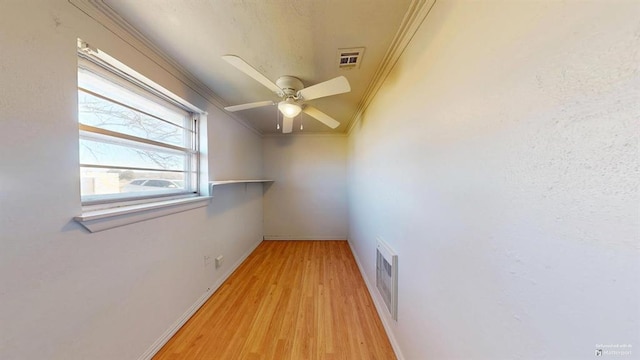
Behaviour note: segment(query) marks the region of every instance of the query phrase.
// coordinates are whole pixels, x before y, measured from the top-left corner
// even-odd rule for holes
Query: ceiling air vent
[[[344,69],[359,68],[362,58],[364,51],[364,47],[358,48],[338,49],[338,64],[340,69]]]

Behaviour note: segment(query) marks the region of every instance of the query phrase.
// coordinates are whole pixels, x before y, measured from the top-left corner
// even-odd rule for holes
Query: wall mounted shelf
[[[209,182],[212,186],[228,184],[241,183],[261,183],[272,182],[275,180],[259,179],[251,179],[249,180],[221,180],[211,181]]]
[[[245,183],[243,184],[254,183],[269,183],[274,182],[274,180],[264,179],[248,179],[244,180],[239,179],[235,180],[220,180],[210,181],[209,183],[211,187],[210,194],[210,196],[213,196],[213,190],[215,186],[225,185],[230,184],[240,184]]]

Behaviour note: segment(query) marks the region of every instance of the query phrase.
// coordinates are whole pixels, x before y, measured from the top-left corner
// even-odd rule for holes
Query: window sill
[[[147,220],[193,209],[207,206],[211,199],[211,196],[200,196],[193,197],[127,206],[109,209],[91,211],[85,212],[78,216],[74,217],[74,219],[92,233]]]

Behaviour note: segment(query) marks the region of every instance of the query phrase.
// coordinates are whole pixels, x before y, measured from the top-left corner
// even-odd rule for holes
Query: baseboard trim
[[[288,236],[270,235],[266,235],[262,238],[265,240],[345,240],[348,238],[345,236]]]
[[[400,348],[399,344],[396,339],[392,330],[390,317],[387,316],[388,312],[379,293],[376,289],[370,282],[359,259],[357,254],[354,250],[353,245],[349,239],[348,243],[357,265],[363,278],[368,290],[370,294],[387,335],[398,360],[403,360],[405,359]]]
[[[242,255],[240,259],[233,264],[226,273],[225,273],[211,286],[207,290],[170,328],[147,349],[137,360],[151,360],[155,355],[171,338],[196,312],[215,292],[228,278],[246,259],[260,244],[263,240],[259,240],[246,252]]]

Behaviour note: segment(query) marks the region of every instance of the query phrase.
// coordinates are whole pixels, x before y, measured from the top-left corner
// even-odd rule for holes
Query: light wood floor
[[[155,356],[154,360],[175,359],[350,359],[396,359],[392,348],[346,241],[264,241],[200,309]]]

